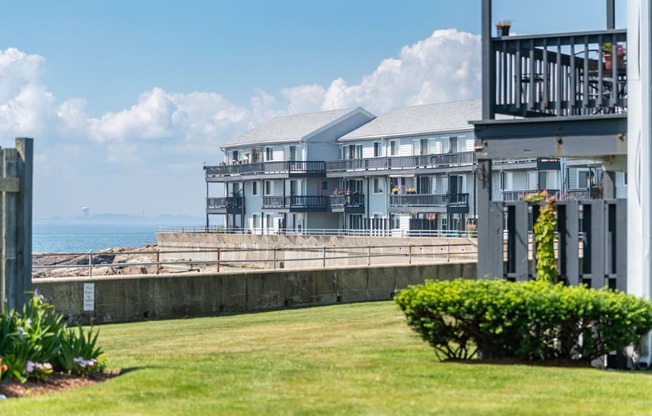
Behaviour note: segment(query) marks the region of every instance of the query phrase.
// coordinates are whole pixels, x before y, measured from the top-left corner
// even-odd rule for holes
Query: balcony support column
[[[606,0],[607,16],[607,29],[610,30],[615,29],[615,0]]]
[[[616,199],[616,173],[613,171],[608,171],[604,170],[602,177],[602,199]]]
[[[491,201],[492,191],[492,161],[488,159],[478,159],[476,175],[478,206],[478,259],[477,278],[481,279],[486,276],[493,277],[495,276],[502,277],[504,273],[502,243],[503,216],[502,203]]]

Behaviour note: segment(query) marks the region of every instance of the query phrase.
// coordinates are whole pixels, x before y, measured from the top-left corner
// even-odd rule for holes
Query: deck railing
[[[454,153],[408,156],[386,157],[329,161],[325,163],[326,172],[364,171],[362,170],[394,170],[424,168],[445,168],[453,166],[471,165],[476,161],[474,152],[462,152],[458,153]]]
[[[282,209],[310,209],[327,210],[329,207],[329,196],[265,196],[263,199],[263,203],[262,208],[271,209],[277,208]]]
[[[495,60],[495,113],[528,117],[545,116],[570,116],[625,112],[627,107],[627,87],[626,60],[627,30],[604,30],[563,34],[500,37],[491,39]]]
[[[459,193],[455,194],[412,194],[390,195],[390,207],[429,207],[464,206],[468,206],[468,193]]]
[[[242,208],[243,202],[244,197],[211,197],[207,199],[207,209],[238,209]]]
[[[268,162],[248,163],[226,165],[210,166],[204,166],[206,177],[240,176],[245,175],[280,174],[294,174],[321,175],[325,174],[325,162],[321,161],[272,161]]]
[[[330,203],[331,209],[355,208],[359,208],[364,207],[364,195],[331,195],[330,198]]]

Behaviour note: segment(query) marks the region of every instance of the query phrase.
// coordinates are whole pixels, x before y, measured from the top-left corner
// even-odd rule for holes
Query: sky
[[[91,214],[114,213],[153,216],[161,214],[204,216],[206,188],[202,166],[221,162],[220,145],[274,116],[361,106],[376,114],[401,106],[480,98],[480,0],[387,0],[365,1],[245,0],[239,1],[205,0],[22,0],[18,2],[0,2],[0,147],[15,147],[14,137],[33,137],[35,141],[34,190],[34,217],[38,219],[81,216],[81,207],[89,207]],[[606,21],[605,0],[578,0],[568,1],[494,0],[493,20],[511,20],[514,34],[564,32],[603,29]],[[625,0],[617,0],[617,27],[625,27]]]

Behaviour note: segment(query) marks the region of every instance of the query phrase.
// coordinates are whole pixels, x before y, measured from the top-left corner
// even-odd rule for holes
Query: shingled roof
[[[238,147],[242,146],[263,144],[296,142],[307,139],[316,134],[355,114],[361,113],[367,115],[370,119],[375,116],[363,108],[359,107],[354,109],[344,109],[276,117],[238,136],[223,146],[222,148]]]
[[[481,120],[481,100],[453,102],[422,105],[397,108],[382,114],[370,122],[343,136],[337,141],[350,141],[364,139],[398,136],[403,136],[464,130],[473,130],[473,126],[469,124],[469,120]]]

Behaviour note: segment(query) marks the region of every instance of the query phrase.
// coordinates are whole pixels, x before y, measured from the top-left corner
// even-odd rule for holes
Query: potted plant
[[[509,36],[509,34],[511,26],[511,21],[507,20],[501,20],[496,23],[497,33],[498,36]]]
[[[416,188],[410,187],[412,188],[408,188],[407,193],[410,194],[416,194]]]
[[[602,43],[602,55],[604,58],[604,68],[607,70],[611,70],[613,66],[613,43],[609,42]],[[617,44],[616,50],[617,56],[617,63],[618,67],[622,67],[623,62],[626,55],[626,50],[622,44]]]
[[[398,194],[399,190],[398,188],[394,187],[391,192],[395,195]]]

